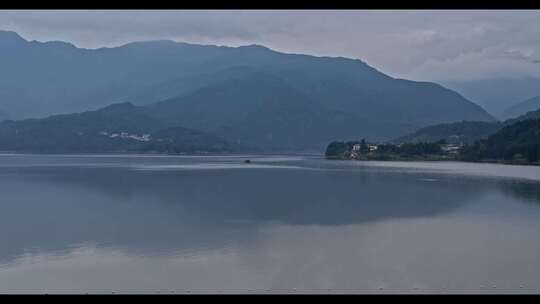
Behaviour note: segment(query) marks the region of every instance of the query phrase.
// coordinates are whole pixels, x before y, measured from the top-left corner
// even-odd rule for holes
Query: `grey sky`
[[[43,41],[54,40],[68,41],[80,47],[92,48],[120,45],[132,41],[164,39],[197,43],[227,45],[262,44],[278,51],[358,58],[392,76],[420,80],[442,80],[479,79],[497,77],[540,77],[540,11],[319,11],[157,11],[0,11],[0,29],[16,31],[26,39]]]

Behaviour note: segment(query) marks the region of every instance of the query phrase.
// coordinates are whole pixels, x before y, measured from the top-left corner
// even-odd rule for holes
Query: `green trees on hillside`
[[[538,162],[540,159],[540,119],[530,119],[532,120],[519,121],[511,125],[506,126],[485,140],[478,141],[471,145],[464,147],[461,152],[461,156],[462,160],[470,161],[491,160]]]
[[[418,143],[409,143],[401,145],[387,144],[382,144],[376,145],[377,149],[370,152],[369,144],[363,139],[359,142],[355,141],[344,142],[338,141],[331,142],[327,147],[325,154],[326,157],[330,159],[337,159],[348,158],[353,150],[354,145],[359,144],[360,146],[359,153],[366,158],[373,159],[386,159],[391,156],[400,157],[410,157],[434,155],[442,155],[443,152],[440,146],[447,143],[443,140],[431,143],[422,142]]]
[[[399,149],[399,153],[402,154],[414,156],[415,155],[431,155],[442,154],[441,145],[445,142],[441,142],[431,143],[422,142],[418,143],[407,143],[402,145],[398,147]]]
[[[467,161],[499,161],[528,164],[533,163],[540,163],[540,119],[527,119],[525,120],[515,120],[512,124],[507,123],[499,130],[485,139],[475,141],[464,146],[449,144],[444,139],[436,142],[409,142],[398,145],[387,143],[376,145],[376,149],[370,149],[370,145],[365,140],[345,142],[333,141],[326,149],[326,158],[336,158],[340,159],[347,158],[382,160],[428,160],[456,159]],[[467,126],[467,129],[475,124],[466,123],[461,123],[459,127]],[[353,151],[354,144],[359,144],[361,148]]]
[[[335,141],[333,142],[332,142],[328,145],[326,150],[325,155],[328,158],[343,158],[345,154],[346,153],[351,150],[352,150],[352,146],[349,141],[349,143],[339,141]]]

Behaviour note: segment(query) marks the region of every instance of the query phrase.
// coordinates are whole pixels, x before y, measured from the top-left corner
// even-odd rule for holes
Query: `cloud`
[[[116,46],[129,42],[142,40],[169,39],[188,42],[225,45],[261,44],[280,51],[309,54],[358,58],[386,73],[398,77],[428,80],[469,79],[488,78],[498,75],[510,77],[540,76],[540,68],[536,63],[540,63],[540,25],[537,21],[540,16],[538,11],[379,11],[326,11],[322,10],[312,11],[203,11],[192,10],[188,11],[0,11],[0,29],[10,29],[18,32],[27,39],[69,41],[80,47],[95,48],[105,46]]]

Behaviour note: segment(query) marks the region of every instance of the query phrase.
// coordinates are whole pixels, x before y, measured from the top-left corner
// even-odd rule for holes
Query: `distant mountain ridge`
[[[506,119],[516,118],[517,117],[531,111],[539,110],[540,108],[540,95],[528,99],[518,103],[510,107],[504,111],[503,116]]]
[[[504,112],[515,105],[516,101],[521,101],[529,99],[540,94],[540,78],[526,77],[524,78],[497,78],[477,80],[450,81],[442,83],[445,86],[460,93],[468,99],[480,105],[490,113],[499,119],[505,119],[510,118]],[[525,112],[516,115],[524,114]]]
[[[505,127],[516,124],[518,122],[530,120],[540,119],[540,109],[535,111],[530,111],[515,118],[505,120],[501,122],[488,122],[466,121],[444,124],[438,124],[421,128],[410,134],[391,140],[390,142],[399,144],[400,143],[439,142],[437,141],[444,140],[450,143],[454,143],[471,144],[478,140],[486,139],[500,130]]]
[[[485,138],[493,134],[502,128],[503,124],[498,122],[474,122],[464,121],[455,123],[441,124],[425,127],[418,130],[411,134],[392,140],[395,143],[409,143],[432,142],[437,142],[441,140],[444,140],[449,143],[457,143],[472,144],[474,141]]]
[[[505,125],[513,124],[514,123],[520,121],[528,120],[533,119],[540,119],[540,109],[537,110],[528,112],[515,118],[509,119],[504,122]]]
[[[455,92],[434,83],[396,79],[382,73],[360,60],[337,57],[317,57],[308,55],[279,53],[262,46],[224,47],[198,45],[168,41],[136,42],[113,48],[80,49],[68,43],[56,42],[29,42],[14,33],[0,32],[0,49],[5,55],[0,58],[0,108],[6,109],[14,118],[86,111],[119,102],[132,102],[146,107],[146,114],[156,119],[175,123],[179,126],[217,135],[233,143],[277,151],[308,150],[319,151],[328,141],[340,136],[355,138],[361,134],[372,140],[391,139],[425,126],[466,120],[491,122],[496,120],[481,108]]]

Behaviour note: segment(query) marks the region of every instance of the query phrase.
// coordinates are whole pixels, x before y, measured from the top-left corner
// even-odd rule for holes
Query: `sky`
[[[102,11],[28,11],[15,11],[5,10],[0,12],[0,30],[12,30],[18,32],[24,39],[41,41],[60,40],[70,42],[79,47],[89,48],[112,47],[135,41],[167,39],[184,42],[235,46],[251,44],[260,44],[281,52],[310,54],[320,56],[340,56],[360,59],[390,76],[417,80],[440,81],[473,80],[495,78],[509,78],[540,77],[540,11],[530,10],[463,11],[457,10],[442,11],[384,10],[315,10],[311,11],[293,10],[212,10],[122,11],[118,10]]]

